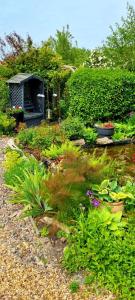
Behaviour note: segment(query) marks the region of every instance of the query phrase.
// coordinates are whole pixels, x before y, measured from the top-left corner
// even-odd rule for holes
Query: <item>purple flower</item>
[[[86,195],[87,196],[92,196],[93,194],[94,193],[90,190],[87,190]]]
[[[94,207],[98,207],[100,205],[100,201],[95,198],[93,199],[92,199],[91,203]]]

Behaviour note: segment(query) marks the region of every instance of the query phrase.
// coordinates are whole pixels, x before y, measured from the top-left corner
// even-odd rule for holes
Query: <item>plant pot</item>
[[[95,124],[95,128],[98,134],[98,135],[103,136],[112,136],[114,133],[114,127],[110,128],[100,127],[96,125]]]
[[[24,113],[22,110],[21,112],[17,112],[10,114],[11,116],[15,118],[16,122],[16,126],[20,125],[19,124],[19,123],[23,123],[24,121]]]
[[[107,206],[111,208],[111,212],[114,213],[119,212],[123,212],[124,208],[124,204],[122,200],[121,202],[107,203],[106,204]]]

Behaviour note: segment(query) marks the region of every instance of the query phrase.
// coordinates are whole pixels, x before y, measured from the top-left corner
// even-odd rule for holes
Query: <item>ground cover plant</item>
[[[25,130],[21,130],[17,136],[17,140],[24,148],[25,146],[35,149],[33,148],[37,148],[41,150],[43,149],[47,149],[53,144],[60,145],[65,141],[65,137],[64,136],[60,130],[58,125],[53,126],[49,126],[45,124],[46,125],[42,124],[41,125],[36,127],[24,129]]]
[[[15,123],[15,119],[7,115],[6,113],[0,112],[0,135],[8,135],[12,134],[15,127],[16,121]]]
[[[121,214],[116,214],[112,215],[109,211],[105,209],[101,211],[97,209],[89,210],[88,214],[84,212],[82,212],[78,219],[73,233],[69,237],[67,246],[64,251],[64,258],[63,262],[65,267],[71,272],[75,272],[82,269],[86,269],[90,271],[93,277],[93,281],[99,286],[104,286],[113,292],[114,292],[118,299],[134,299],[135,291],[134,279],[135,249],[134,241],[132,237],[135,233],[134,224],[134,220],[129,218],[126,222],[121,219]]]
[[[123,140],[129,138],[134,138],[135,136],[135,119],[131,119],[131,122],[129,118],[129,120],[126,121],[128,122],[115,123],[115,132],[113,136],[113,140],[115,141],[116,140]]]

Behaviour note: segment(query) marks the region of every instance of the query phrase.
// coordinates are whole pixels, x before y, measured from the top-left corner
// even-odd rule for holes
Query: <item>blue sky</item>
[[[0,0],[0,36],[3,37],[4,33],[15,31],[25,37],[28,32],[31,35],[35,43],[39,44],[41,40],[46,40],[50,35],[54,36],[57,29],[61,30],[64,25],[69,24],[71,32],[77,41],[80,47],[93,48],[100,46],[110,32],[109,26],[115,24],[115,22],[120,23],[121,16],[126,16],[126,6],[127,0],[53,0]],[[129,0],[129,3],[135,6],[135,0]]]

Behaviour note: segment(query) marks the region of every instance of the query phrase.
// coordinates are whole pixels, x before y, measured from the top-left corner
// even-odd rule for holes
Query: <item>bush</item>
[[[93,128],[85,128],[83,133],[83,137],[84,137],[86,143],[90,144],[95,142],[97,138],[98,135],[97,134]]]
[[[48,192],[44,184],[45,179],[47,180],[49,175],[47,174],[43,165],[38,163],[35,158],[25,158],[20,155],[17,151],[11,151],[7,150],[6,159],[4,165],[6,170],[4,175],[6,184],[15,192],[14,199],[10,202],[22,204],[24,207],[24,216],[30,215],[34,217],[43,213],[51,209],[47,204],[49,196]],[[13,160],[11,160],[13,156]]]
[[[102,212],[97,209],[89,211],[88,215],[82,213],[79,218],[75,229],[74,230],[74,234],[70,235],[68,245],[64,251],[64,264],[66,268],[72,272],[82,269],[89,269],[94,275],[96,281],[118,295],[118,299],[123,299],[134,300],[134,291],[135,287],[134,280],[134,269],[133,267],[135,263],[134,248],[134,239],[132,238],[135,233],[133,221],[126,225],[126,223],[122,221],[114,215],[114,219],[112,219],[112,214],[106,211]],[[112,220],[116,224],[109,225]]]
[[[135,123],[133,124],[134,119],[131,119],[131,122],[130,120],[130,118],[128,122],[127,120],[127,123],[115,123],[115,132],[113,136],[112,135],[113,140],[123,140],[127,138],[131,138],[135,136]]]
[[[20,131],[17,137],[18,142],[24,146],[27,146],[31,148],[45,149],[49,149],[49,147],[53,144],[61,145],[61,144],[65,139],[63,135],[62,135],[58,126],[51,126],[53,127],[45,126],[42,125],[37,127],[25,129]]]
[[[7,85],[5,81],[4,80],[0,80],[0,111],[5,111],[9,101],[9,93]]]
[[[63,155],[68,153],[73,152],[77,154],[79,154],[80,148],[75,146],[71,141],[68,141],[59,146],[54,144],[52,144],[50,148],[43,151],[42,150],[42,155],[50,159],[56,159],[60,156],[64,156]]]
[[[11,186],[11,188],[16,186],[19,184],[19,180],[24,180],[25,178],[25,176],[24,171],[28,170],[27,171],[32,173],[35,171],[33,170],[38,168],[38,169],[40,172],[41,164],[39,164],[35,158],[27,158],[23,157],[21,153],[15,150],[13,150],[7,149],[4,163],[3,164],[5,171],[4,175],[5,181],[7,185]]]
[[[104,120],[109,119],[114,117],[117,118],[130,111],[132,111],[133,105],[135,105],[135,75],[127,71],[114,70],[110,70],[94,69],[83,68],[73,73],[67,84],[70,100],[69,112],[72,116],[81,118],[85,123],[90,124],[99,119]]]
[[[11,134],[11,133],[15,127],[15,123],[16,123],[14,118],[10,117],[6,114],[1,112],[0,115],[0,135],[5,134]]]
[[[73,137],[78,138],[83,137],[84,129],[84,125],[80,120],[78,117],[73,117],[69,116],[68,118],[64,120],[61,124],[61,128],[64,133],[67,137],[68,138],[72,139]]]

